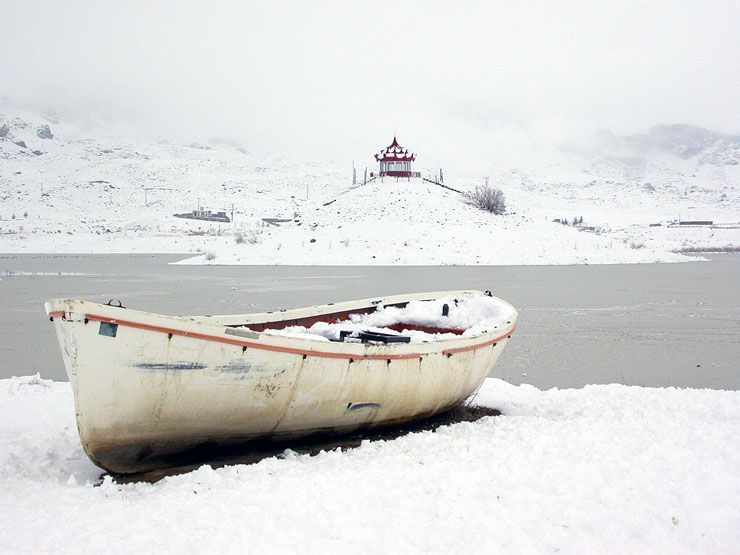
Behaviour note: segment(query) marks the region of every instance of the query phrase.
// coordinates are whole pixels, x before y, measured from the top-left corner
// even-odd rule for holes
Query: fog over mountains
[[[698,164],[735,165],[740,159],[740,135],[729,135],[686,124],[657,125],[649,129],[646,133],[626,136],[621,136],[605,130],[596,133],[595,152],[618,158],[626,163],[644,163],[648,157],[656,153],[671,153],[683,159],[698,157]]]

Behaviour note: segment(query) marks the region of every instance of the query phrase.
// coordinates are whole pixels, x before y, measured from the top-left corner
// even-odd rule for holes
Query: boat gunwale
[[[513,311],[505,327],[485,332],[471,337],[448,339],[425,343],[384,345],[326,342],[305,338],[266,334],[262,332],[254,332],[255,338],[238,338],[231,334],[227,337],[218,334],[235,329],[233,324],[221,323],[220,318],[239,318],[239,316],[191,317],[179,317],[146,312],[79,300],[57,299],[46,303],[47,314],[50,318],[65,317],[73,312],[76,318],[113,324],[166,334],[228,344],[245,348],[251,348],[297,355],[355,360],[394,360],[420,358],[434,353],[449,356],[490,346],[509,338],[514,331],[517,312],[507,301],[495,298]],[[340,312],[343,307],[363,308],[363,304],[371,306],[375,304],[426,299],[452,295],[481,296],[481,291],[453,291],[449,292],[400,295],[373,300],[368,299],[257,314],[243,315],[242,319],[252,320],[279,315],[282,320],[289,320],[309,312],[315,315]],[[134,315],[135,319],[118,317],[120,310],[125,316]],[[183,324],[177,327],[171,327],[174,321]],[[88,312],[88,307],[95,307],[96,312]],[[188,326],[196,329],[181,329]],[[159,319],[163,325],[157,325]],[[75,310],[78,305],[81,311]],[[148,324],[145,320],[154,321]]]

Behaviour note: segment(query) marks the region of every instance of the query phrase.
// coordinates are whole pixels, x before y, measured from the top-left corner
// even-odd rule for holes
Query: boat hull
[[[177,454],[193,449],[242,443],[259,439],[287,440],[319,433],[345,433],[364,428],[404,422],[437,414],[465,400],[480,386],[500,355],[514,327],[515,310],[506,325],[483,336],[427,344],[363,345],[301,340],[256,333],[222,324],[218,318],[175,318],[80,301],[60,300],[47,303],[74,392],[78,428],[84,450],[97,465],[111,472],[123,474],[141,472],[172,464]],[[321,306],[280,314],[287,318],[320,313]],[[340,304],[325,310],[345,309]]]

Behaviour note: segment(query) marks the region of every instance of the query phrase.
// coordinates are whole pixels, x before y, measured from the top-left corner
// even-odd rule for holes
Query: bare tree
[[[506,207],[504,193],[499,189],[486,185],[482,186],[477,186],[474,191],[470,192],[464,194],[466,203],[485,211],[498,215],[504,214]]]

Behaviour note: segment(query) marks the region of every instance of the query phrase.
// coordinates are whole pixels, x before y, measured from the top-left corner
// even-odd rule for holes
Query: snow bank
[[[96,468],[84,458],[76,434],[70,385],[23,378],[0,381],[0,519],[0,546],[9,552],[213,552],[450,552],[674,552],[735,553],[739,542],[740,456],[740,393],[710,390],[654,389],[613,385],[545,391],[488,379],[475,401],[501,410],[504,415],[405,436],[392,441],[366,442],[355,450],[324,452],[312,458],[287,451],[283,457],[213,470],[209,466],[153,484],[120,485],[108,478],[95,488]]]
[[[317,322],[310,327],[292,326],[277,330],[266,329],[263,333],[298,338],[324,341],[339,340],[341,331],[359,332],[364,330],[411,337],[411,343],[419,343],[459,338],[456,333],[429,333],[412,329],[404,329],[400,332],[394,330],[389,327],[399,324],[403,325],[433,327],[454,330],[464,330],[462,337],[473,337],[491,330],[503,324],[515,314],[511,307],[492,297],[476,297],[461,299],[449,297],[434,300],[409,302],[405,307],[392,307],[378,306],[376,311],[368,314],[351,314],[348,320],[333,323]],[[448,308],[448,314],[443,316],[443,309],[446,304]]]

